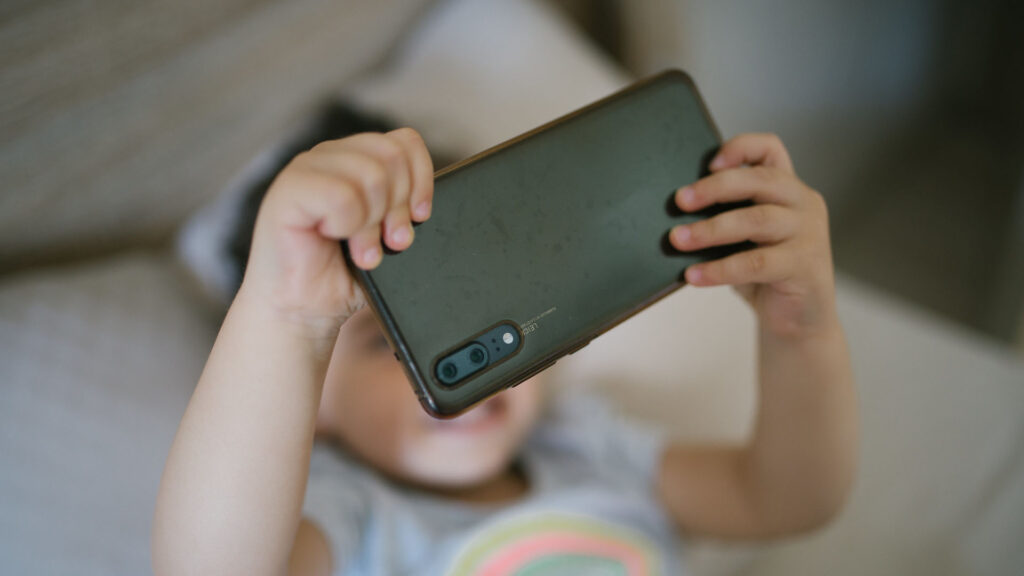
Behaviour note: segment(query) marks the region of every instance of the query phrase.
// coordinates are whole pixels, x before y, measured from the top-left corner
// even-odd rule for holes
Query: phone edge
[[[422,376],[399,329],[385,303],[371,275],[372,270],[364,270],[355,265],[348,252],[347,241],[343,240],[342,247],[345,259],[367,298],[367,303],[385,329],[384,334],[402,367],[414,390],[422,407],[433,416],[439,418],[451,418],[470,408],[475,403],[452,410],[438,402],[422,379],[430,375]],[[615,92],[527,131],[442,168],[434,173],[435,182],[446,174],[479,161],[553,127],[594,110],[664,78],[675,76],[690,87],[703,114],[719,145],[722,141],[721,133],[692,77],[686,72],[678,68],[670,68],[637,81]],[[624,321],[684,286],[686,281],[677,280],[625,312],[602,325],[592,333],[573,341],[539,360],[536,364],[497,381],[501,390],[512,387],[552,366],[559,359],[575,352]]]

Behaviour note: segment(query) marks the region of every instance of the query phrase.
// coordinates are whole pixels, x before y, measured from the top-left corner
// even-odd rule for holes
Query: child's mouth
[[[504,420],[508,409],[508,403],[506,398],[500,394],[487,400],[466,412],[454,418],[445,420],[431,419],[433,423],[432,428],[445,431],[460,432],[476,432],[485,430],[498,425]]]

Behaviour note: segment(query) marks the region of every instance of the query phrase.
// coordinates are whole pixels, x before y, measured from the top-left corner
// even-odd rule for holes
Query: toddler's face
[[[390,475],[419,484],[448,488],[465,487],[482,482],[505,470],[537,418],[541,405],[540,377],[536,376],[511,389],[495,396],[453,420],[436,420],[424,412],[369,309],[364,308],[352,316],[341,328],[328,370],[317,420],[317,431],[337,438],[363,460]]]

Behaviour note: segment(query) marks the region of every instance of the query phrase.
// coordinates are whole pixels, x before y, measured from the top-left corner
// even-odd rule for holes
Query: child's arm
[[[338,240],[347,237],[356,264],[369,269],[380,263],[382,230],[388,248],[405,250],[413,242],[410,218],[423,222],[429,215],[433,191],[432,162],[420,136],[408,128],[382,134],[367,133],[321,144],[295,158],[275,180],[261,205],[243,285],[232,304],[181,423],[166,464],[155,511],[152,546],[156,574],[283,574],[289,567],[310,566],[307,550],[322,556],[312,563],[324,566],[325,541],[311,524],[299,524],[316,414],[328,362],[341,324],[365,303],[364,296],[348,272]]]
[[[690,267],[685,276],[695,286],[732,285],[753,305],[759,319],[759,409],[751,443],[744,448],[670,446],[664,455],[658,479],[659,495],[678,525],[685,531],[720,537],[759,538],[798,532],[817,527],[835,515],[844,502],[854,475],[856,456],[856,404],[847,348],[837,314],[826,206],[821,196],[796,178],[786,149],[775,136],[750,134],[727,141],[712,163],[713,174],[677,192],[676,203],[688,212],[719,202],[752,199],[754,206],[729,211],[704,221],[674,229],[670,238],[676,249],[691,250],[751,239],[758,247],[720,260]]]

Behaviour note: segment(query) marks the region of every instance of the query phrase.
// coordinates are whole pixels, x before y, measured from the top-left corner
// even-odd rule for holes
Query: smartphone
[[[719,134],[690,76],[679,70],[668,70],[437,172],[432,217],[416,226],[414,245],[399,253],[387,250],[378,268],[368,271],[355,267],[345,245],[345,258],[425,410],[438,417],[453,416],[497,392],[519,384],[684,284],[683,271],[692,263],[722,257],[744,246],[721,247],[694,253],[680,253],[668,244],[668,232],[673,225],[701,219],[731,207],[724,205],[697,214],[683,213],[672,202],[676,189],[700,178],[720,144]]]

